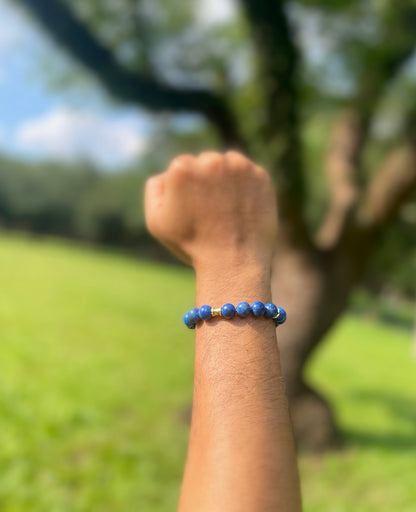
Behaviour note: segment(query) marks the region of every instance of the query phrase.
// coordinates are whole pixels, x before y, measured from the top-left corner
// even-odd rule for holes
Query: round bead
[[[244,318],[248,316],[251,312],[251,308],[249,304],[249,303],[243,301],[243,302],[238,303],[236,307],[236,312],[238,316]]]
[[[259,317],[263,315],[265,312],[265,307],[263,303],[259,301],[255,301],[251,306],[251,308],[252,312],[255,317]]]
[[[221,313],[224,318],[230,319],[234,317],[236,311],[234,305],[229,303],[225,303],[221,308]]]
[[[209,320],[213,317],[212,316],[211,306],[207,305],[204,305],[199,308],[199,317],[203,320]]]
[[[267,318],[271,318],[275,317],[278,313],[278,310],[275,304],[271,303],[267,303],[264,305],[265,311],[264,316]]]
[[[188,312],[190,318],[195,324],[199,322],[201,319],[199,315],[199,310],[198,308],[194,308]]]
[[[277,306],[278,314],[277,318],[275,318],[275,322],[276,326],[283,324],[286,320],[287,317],[286,312],[283,308]]]
[[[186,326],[190,329],[195,329],[196,324],[194,320],[191,317],[189,312],[188,312],[184,315],[183,320]]]

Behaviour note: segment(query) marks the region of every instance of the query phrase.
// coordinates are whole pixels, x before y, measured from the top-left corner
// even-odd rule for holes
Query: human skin
[[[300,490],[293,437],[280,365],[275,325],[272,320],[251,317],[228,320],[218,318],[197,324],[196,333],[193,408],[188,453],[178,512],[299,512],[301,508]],[[196,306],[206,304],[217,307],[227,302],[235,304],[241,301],[271,302],[271,265],[277,230],[276,208],[273,187],[268,173],[237,152],[222,154],[207,152],[197,157],[186,155],[176,158],[165,172],[148,180],[145,195],[146,220],[149,231],[182,260],[194,267],[196,275]]]

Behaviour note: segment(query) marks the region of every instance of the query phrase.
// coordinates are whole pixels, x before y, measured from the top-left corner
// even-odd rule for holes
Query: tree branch
[[[358,152],[361,143],[360,116],[356,111],[347,111],[340,118],[334,129],[333,135],[327,155],[325,166],[329,188],[330,203],[326,217],[319,230],[316,239],[317,245],[322,249],[330,249],[334,247],[341,237],[346,220],[355,205],[359,195],[359,188],[356,181],[358,165]]]
[[[386,158],[381,168],[367,185],[364,190],[360,193],[351,180],[349,169],[341,163],[339,181],[334,184],[335,188],[340,187],[335,194],[335,203],[329,211],[328,219],[323,224],[317,239],[317,244],[320,249],[333,249],[341,260],[351,253],[357,253],[352,259],[364,259],[379,232],[393,220],[402,205],[416,190],[416,116],[414,121],[408,120],[407,131],[401,144],[392,151]],[[350,168],[354,177],[354,166]],[[346,176],[346,182],[343,181]]]
[[[223,97],[208,90],[196,89],[179,89],[123,67],[117,60],[111,50],[95,37],[86,24],[76,16],[72,9],[61,0],[16,0],[30,12],[51,37],[98,79],[108,92],[116,98],[123,101],[138,104],[154,112],[168,111],[173,112],[192,112],[204,115],[216,128],[225,144],[234,147],[244,150],[246,145],[240,133],[235,119],[228,104]]]
[[[303,218],[303,208],[305,201],[305,193],[298,107],[300,102],[297,76],[299,56],[287,15],[285,1],[255,0],[240,0],[248,21],[251,27],[259,63],[259,77],[265,99],[264,112],[263,133],[268,155],[269,165],[273,170],[279,183],[277,190],[279,213],[282,228],[295,243],[309,240],[308,231]]]
[[[343,282],[357,283],[362,276],[372,255],[380,240],[380,234],[396,216],[400,208],[409,197],[416,191],[416,137],[413,135],[412,139],[408,138],[387,157],[381,169],[374,177],[367,186],[356,209],[351,214],[351,221],[343,231],[338,243],[333,246],[329,254],[331,272],[335,294],[343,292],[338,288],[340,275]]]
[[[411,141],[409,140],[390,154],[381,170],[373,179],[369,184],[364,195],[363,205],[358,218],[360,227],[366,231],[377,232],[385,226],[394,218],[403,202],[416,190],[416,138]]]
[[[302,167],[300,156],[299,122],[297,109],[298,103],[298,92],[296,82],[296,76],[299,57],[285,11],[285,3],[281,1],[257,0],[240,0],[251,28],[258,55],[260,66],[260,78],[266,100],[264,129],[266,138],[273,143],[276,159],[275,163],[278,167],[277,172],[283,174],[283,181],[291,194],[300,198],[303,193],[303,182],[301,174]]]
[[[365,263],[371,254],[380,233],[396,216],[400,208],[404,203],[416,190],[416,123],[409,122],[408,130],[401,144],[393,150],[385,160],[380,170],[368,184],[354,213],[354,217],[342,234],[338,244],[334,248],[334,262],[338,268],[353,270],[359,275],[365,267]]]

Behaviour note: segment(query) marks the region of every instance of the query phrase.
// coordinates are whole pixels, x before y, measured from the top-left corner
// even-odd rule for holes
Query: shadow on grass
[[[415,433],[409,435],[394,431],[376,432],[354,429],[345,430],[344,433],[348,443],[354,445],[362,447],[378,447],[393,450],[416,450],[416,396],[414,400],[394,393],[385,393],[365,391],[360,391],[353,394],[354,398],[362,402],[374,403],[388,409],[390,413],[398,418],[405,423],[409,423]]]
[[[380,321],[392,326],[408,330],[413,328],[414,321],[412,316],[404,314],[400,312],[388,311],[382,311],[379,315]]]
[[[391,309],[386,306],[363,309],[362,307],[353,305],[349,306],[349,311],[364,318],[368,318],[394,327],[406,330],[407,331],[413,329],[415,320],[413,311],[413,307],[401,308]]]
[[[405,435],[394,432],[377,432],[354,430],[349,429],[349,430],[343,432],[348,446],[366,447],[367,448],[375,447],[382,448],[393,451],[410,451],[408,450],[416,451],[416,435],[414,436]]]

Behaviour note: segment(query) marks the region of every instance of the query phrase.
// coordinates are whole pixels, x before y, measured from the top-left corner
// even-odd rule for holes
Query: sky
[[[0,0],[0,153],[23,159],[36,160],[52,159],[70,162],[79,159],[89,160],[105,170],[113,170],[133,164],[143,152],[155,126],[151,117],[143,110],[136,107],[123,107],[115,105],[99,87],[92,85],[73,85],[62,90],[47,77],[48,66],[56,73],[61,68],[65,71],[73,65],[68,57],[9,0]],[[198,0],[195,16],[198,23],[204,24],[221,23],[228,20],[235,12],[235,0]]]

